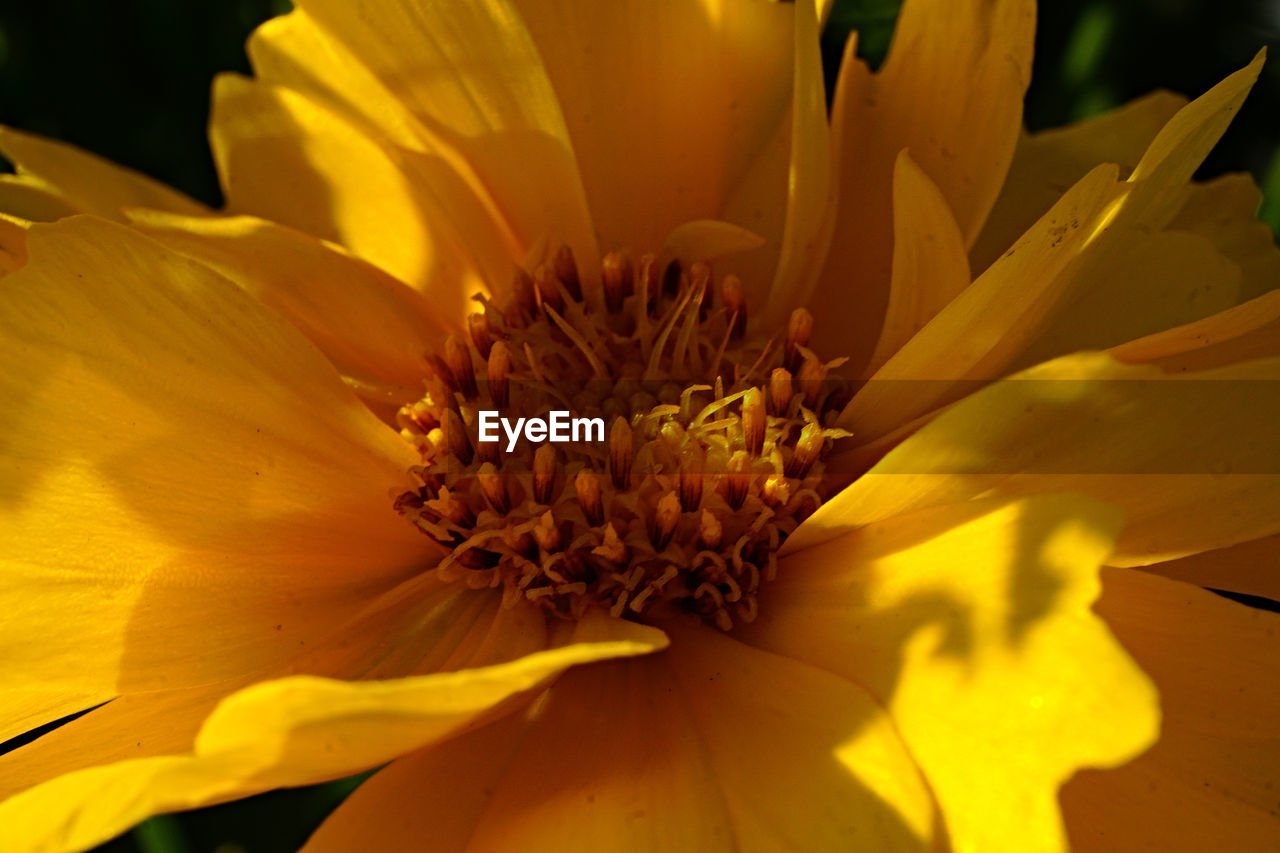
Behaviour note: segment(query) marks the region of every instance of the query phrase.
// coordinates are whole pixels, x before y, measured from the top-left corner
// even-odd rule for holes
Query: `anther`
[[[457,411],[453,409],[447,409],[444,430],[449,452],[465,465],[471,463],[473,456],[473,450],[467,434],[466,427]]]
[[[704,509],[700,518],[698,539],[701,546],[706,549],[714,551],[720,547],[723,537],[723,528],[721,523],[714,514]]]
[[[555,448],[550,444],[542,444],[534,454],[533,467],[533,492],[535,502],[546,505],[551,503],[555,484],[557,460]]]
[[[628,256],[618,252],[610,252],[602,259],[602,282],[607,310],[615,314],[621,311],[625,299],[632,291],[634,284],[632,267]]]
[[[660,551],[666,547],[672,539],[681,516],[681,503],[674,490],[665,494],[658,502],[655,513],[654,526],[651,532],[651,541],[655,549]]]
[[[549,307],[558,314],[563,314],[564,308],[564,300],[560,290],[558,281],[554,273],[544,265],[537,267],[534,273],[534,282],[537,294],[542,305]]]
[[[785,478],[776,474],[772,474],[767,477],[761,489],[761,497],[767,505],[775,508],[786,504],[790,498],[791,490],[790,485]]]
[[[513,311],[506,312],[505,317],[510,325],[517,328],[523,328],[525,324],[525,318],[532,317],[536,306],[535,285],[533,279],[525,269],[516,266],[512,285],[514,300],[512,304]]]
[[[764,396],[760,389],[755,386],[746,391],[742,399],[742,425],[746,449],[753,458],[759,456],[763,448],[766,428],[766,417]]]
[[[492,345],[492,336],[488,319],[485,314],[476,312],[468,315],[468,333],[471,341],[482,359],[488,358]]]
[[[628,550],[615,529],[612,522],[605,527],[603,540],[600,545],[593,548],[591,553],[604,559],[617,566],[624,565],[628,559]]]
[[[619,417],[614,420],[611,430],[609,441],[609,465],[611,477],[614,487],[620,491],[628,490],[634,450],[632,430],[625,417]]]
[[[505,485],[503,477],[497,472],[497,468],[491,463],[485,462],[475,476],[485,497],[494,510],[500,514],[506,514],[510,509],[510,500]]]
[[[825,440],[823,436],[821,427],[814,423],[808,423],[802,430],[791,459],[786,463],[785,470],[786,476],[799,479],[806,477],[810,469],[819,456]]]
[[[692,447],[686,446],[679,453],[680,472],[679,477],[679,489],[681,506],[684,511],[691,512],[697,510],[702,498],[704,477],[702,461],[700,453]]]
[[[562,244],[553,259],[553,272],[573,299],[580,302],[584,299],[577,265],[571,249],[567,244]]]
[[[744,288],[742,282],[736,275],[729,274],[724,277],[721,288],[722,300],[731,324],[730,337],[735,340],[741,339],[745,333],[747,321],[747,308]]]
[[[446,339],[444,345],[445,360],[453,377],[457,388],[463,395],[464,399],[474,399],[477,395],[477,390],[473,366],[470,353],[465,343],[455,335],[449,335]]]
[[[785,348],[785,360],[784,365],[794,374],[799,368],[803,358],[798,348],[807,346],[811,336],[814,321],[812,315],[805,308],[797,308],[792,313],[789,320]]]
[[[532,535],[544,553],[553,553],[560,550],[562,539],[559,528],[551,512],[547,510],[539,519],[532,529]]]
[[[489,395],[492,401],[500,408],[506,407],[509,403],[509,381],[508,377],[511,366],[511,359],[509,349],[503,341],[496,341],[492,347],[487,364],[487,376]]]
[[[802,365],[797,376],[797,383],[804,396],[805,405],[811,410],[816,411],[817,404],[821,396],[828,372],[826,365],[815,359],[808,359]]]
[[[743,451],[736,451],[731,457],[728,464],[728,471],[725,477],[725,500],[734,511],[740,509],[745,500],[749,490],[751,478],[751,461],[747,453]]]
[[[794,393],[791,374],[787,369],[779,367],[773,370],[770,376],[769,389],[769,398],[773,415],[781,417],[785,416]]]
[[[601,524],[604,518],[602,491],[598,475],[585,469],[578,473],[574,481],[574,489],[577,500],[587,518],[593,526]]]

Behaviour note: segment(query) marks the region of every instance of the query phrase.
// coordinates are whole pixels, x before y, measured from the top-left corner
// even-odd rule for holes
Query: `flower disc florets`
[[[814,319],[801,308],[774,337],[754,340],[747,336],[747,308],[741,282],[732,274],[715,281],[709,265],[669,263],[663,271],[649,254],[635,268],[627,256],[613,252],[602,259],[602,293],[585,296],[572,253],[565,247],[531,274],[518,270],[512,300],[502,308],[482,298],[483,311],[470,316],[467,336],[450,337],[432,364],[425,397],[399,410],[401,433],[420,451],[423,463],[412,470],[423,486],[397,498],[396,509],[450,551],[436,569],[440,577],[476,588],[503,586],[508,605],[524,597],[563,617],[577,618],[595,606],[637,620],[673,607],[698,614],[725,630],[755,617],[760,583],[773,577],[779,543],[824,501],[822,458],[833,440],[847,434],[831,425],[848,398],[848,387],[827,374],[843,360],[824,363],[806,347]],[[557,410],[607,423],[606,441],[536,444],[480,441],[479,413],[492,409],[510,419],[544,417]]]

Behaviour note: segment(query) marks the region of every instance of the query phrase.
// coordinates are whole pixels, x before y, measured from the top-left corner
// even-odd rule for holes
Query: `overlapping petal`
[[[191,754],[133,759],[72,772],[28,790],[0,804],[0,848],[39,851],[81,849],[107,839],[151,814],[215,803],[280,786],[305,784],[336,778],[379,765],[402,754],[448,738],[504,710],[503,704],[542,684],[573,665],[648,653],[664,647],[666,637],[654,629],[613,620],[603,626],[588,621],[568,644],[496,666],[386,681],[347,682],[302,675],[255,684],[221,701],[199,729]]]
[[[759,849],[830,849],[929,850],[936,823],[931,795],[884,710],[862,688],[812,666],[747,647],[706,627],[671,627],[674,647],[666,654],[578,669],[561,678],[524,721],[507,719],[446,746],[400,760],[361,787],[311,839],[309,852],[346,850],[358,842],[395,850],[429,835],[441,850],[586,849],[608,851]]]
[[[176,688],[252,672],[293,655],[299,644],[345,620],[373,596],[434,559],[429,543],[388,510],[394,494],[410,485],[405,472],[416,456],[344,387],[335,371],[301,335],[224,278],[124,227],[89,218],[76,218],[30,230],[31,262],[6,278],[0,309],[3,461],[0,483],[0,557],[3,561],[2,680],[32,688],[88,692]]]
[[[1159,716],[1156,691],[1090,608],[1100,591],[1099,569],[1120,526],[1120,513],[1099,503],[1069,494],[1010,501],[986,501],[938,508],[880,523],[784,559],[758,621],[742,628],[743,640],[808,662],[862,684],[886,708],[939,803],[953,850],[1066,850],[1066,836],[1057,804],[1057,787],[1083,766],[1115,766],[1133,757],[1155,740]]]
[[[1277,533],[1280,521],[1272,509],[1280,495],[1280,433],[1268,427],[1280,418],[1280,359],[1270,359],[1195,373],[1169,375],[1152,365],[1124,365],[1101,353],[1084,353],[1058,359],[982,389],[946,411],[896,447],[866,473],[817,511],[783,547],[793,552],[853,527],[926,507],[985,496],[1012,496],[1067,490],[1085,491],[1124,509],[1126,524],[1113,559],[1123,565],[1156,563]],[[856,455],[831,464],[856,465]]]
[[[1085,772],[1064,786],[1062,801],[1072,841],[1078,849],[1155,849],[1177,853],[1211,849],[1268,850],[1280,845],[1280,823],[1277,819],[1276,770],[1280,765],[1280,737],[1275,729],[1280,710],[1280,615],[1248,608],[1192,586],[1126,569],[1107,569],[1103,575],[1103,594],[1096,608],[1137,661],[1159,686],[1162,711],[1161,738],[1154,747],[1127,765],[1105,773]]]

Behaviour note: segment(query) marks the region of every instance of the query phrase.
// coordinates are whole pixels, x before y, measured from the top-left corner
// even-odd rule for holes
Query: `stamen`
[[[616,252],[609,252],[602,261],[602,282],[607,310],[614,314],[621,311],[626,297],[630,295],[634,285],[630,260],[623,254]]]
[[[410,470],[422,486],[395,498],[395,510],[449,551],[434,569],[440,579],[477,589],[501,586],[503,606],[529,601],[556,617],[580,618],[595,607],[628,619],[650,619],[676,608],[725,629],[755,618],[761,582],[774,576],[779,544],[825,499],[822,458],[831,442],[848,435],[831,424],[852,386],[829,378],[841,359],[824,362],[808,348],[814,318],[802,308],[793,313],[783,334],[748,336],[746,287],[730,274],[717,281],[709,264],[674,261],[662,270],[651,253],[634,266],[625,250],[601,258],[601,301],[587,305],[577,259],[562,245],[530,272],[518,268],[505,304],[478,297],[483,309],[467,316],[466,333],[448,336],[437,353],[426,354],[425,396],[402,407],[395,420],[422,460]],[[562,444],[478,440],[479,412],[497,407],[512,422],[568,408],[575,417],[602,418],[608,426],[605,446],[575,440]]]
[[[812,315],[805,308],[797,308],[792,313],[788,325],[785,349],[785,361],[784,365],[791,373],[795,374],[799,368],[803,358],[799,348],[807,346],[811,336],[814,321]]]
[[[511,357],[507,345],[502,341],[498,341],[493,344],[488,358],[487,371],[488,388],[490,399],[500,408],[506,408],[510,403],[508,378],[511,368]]]
[[[625,417],[619,417],[614,420],[609,437],[609,465],[612,482],[615,488],[621,491],[627,491],[629,484],[634,451],[632,431]]]
[[[671,540],[681,516],[681,504],[675,492],[671,490],[658,501],[654,522],[654,527],[651,539],[654,548],[659,551],[663,550]]]
[[[553,272],[544,265],[537,268],[534,273],[534,283],[539,303],[544,306],[548,306],[558,314],[564,311],[564,299],[560,289],[560,284]]]
[[[769,388],[772,413],[776,416],[782,417],[787,414],[794,391],[790,372],[786,368],[778,367],[771,372]]]
[[[765,437],[766,419],[764,397],[759,388],[753,387],[747,390],[743,398],[742,411],[742,424],[746,448],[751,457],[758,457],[762,451]]]
[[[535,451],[533,469],[533,486],[534,500],[538,503],[546,505],[551,503],[555,485],[557,460],[554,447],[549,444],[544,444]]]
[[[561,245],[553,260],[553,271],[557,279],[564,285],[565,289],[574,300],[580,303],[584,298],[576,262],[571,249],[568,245]]]
[[[578,473],[574,481],[575,494],[578,502],[589,521],[594,525],[602,524],[604,517],[602,491],[598,475],[584,470]]]
[[[722,285],[722,301],[730,319],[730,335],[732,340],[739,340],[744,336],[747,324],[747,308],[744,289],[741,281],[737,276],[730,274],[725,276]]]
[[[467,400],[474,399],[478,394],[470,352],[465,344],[455,335],[449,335],[444,343],[445,361],[453,377],[458,389]]]
[[[488,359],[492,346],[492,336],[486,315],[482,313],[473,313],[468,316],[468,334],[482,360]]]

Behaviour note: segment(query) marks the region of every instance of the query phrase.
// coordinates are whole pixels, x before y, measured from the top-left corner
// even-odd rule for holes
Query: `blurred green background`
[[[243,40],[257,23],[290,8],[286,0],[52,0],[10,0],[0,5],[0,123],[66,140],[161,179],[211,204],[220,201],[204,135],[210,78],[219,70],[249,71],[243,53]],[[1042,2],[1034,78],[1025,115],[1031,129],[1051,127],[1094,114],[1158,87],[1197,95],[1249,60],[1260,46],[1280,47],[1280,0],[1097,0],[1093,2]],[[102,849],[116,853],[271,853],[294,850],[360,779],[283,792],[182,815],[155,819]],[[1264,218],[1280,231],[1280,56],[1271,63],[1225,139],[1204,166],[1201,178],[1247,168],[1265,189]],[[838,0],[823,40],[830,86],[847,32],[860,30],[860,52],[875,65],[884,57],[901,0]]]

